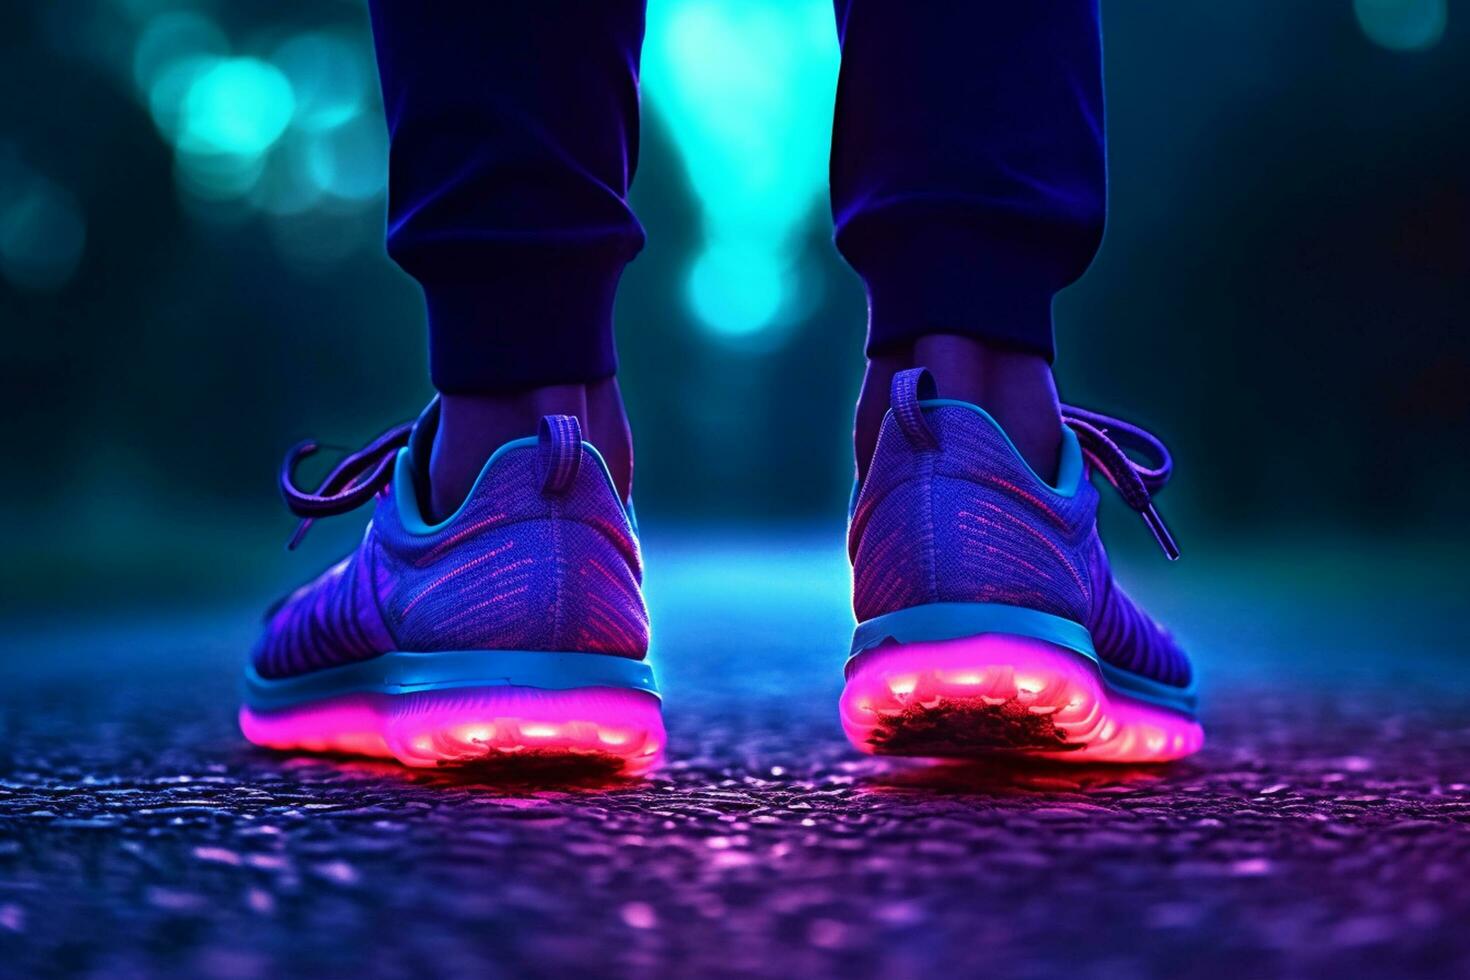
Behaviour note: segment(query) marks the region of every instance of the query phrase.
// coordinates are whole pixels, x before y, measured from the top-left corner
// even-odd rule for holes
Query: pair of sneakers
[[[304,524],[376,499],[373,518],[355,552],[274,606],[246,668],[241,728],[251,742],[278,749],[341,752],[396,759],[410,766],[580,758],[632,776],[656,767],[666,749],[660,694],[648,659],[649,619],[641,591],[642,564],[634,515],[573,416],[546,416],[536,436],[506,443],[488,460],[460,510],[436,525],[425,522],[426,468],[438,415],[436,402],[414,423],[392,430],[337,465],[314,494],[295,487],[294,464],[316,448],[306,443],[289,453],[281,473],[283,493]],[[1189,755],[1202,745],[1190,662],[1172,638],[1117,588],[1096,529],[1098,494],[1089,477],[1098,472],[1139,512],[1171,559],[1178,553],[1150,498],[1169,476],[1168,451],[1148,433],[1117,420],[1066,407],[1059,477],[1050,484],[1028,467],[1000,426],[977,405],[936,398],[927,371],[916,369],[896,375],[873,461],[852,503],[848,540],[857,623],[839,706],[842,727],[857,749],[895,756],[964,757],[1007,752],[1075,760],[1162,761]],[[1152,457],[1139,464],[1125,450]]]

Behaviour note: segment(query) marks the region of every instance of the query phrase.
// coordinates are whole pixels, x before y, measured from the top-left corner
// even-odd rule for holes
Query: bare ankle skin
[[[892,351],[870,358],[856,412],[854,442],[859,481],[865,477],[888,401],[888,387],[895,372],[916,366],[926,367],[934,377],[939,397],[956,399],[979,405],[997,420],[1028,464],[1048,483],[1056,478],[1061,441],[1060,411],[1051,366],[1043,356],[996,347],[972,338],[935,333],[918,338],[909,350]]]
[[[429,460],[430,520],[442,520],[460,507],[491,454],[507,441],[536,435],[541,416],[557,414],[577,416],[585,436],[604,456],[622,499],[628,499],[632,476],[631,433],[615,377],[588,384],[557,385],[498,394],[446,394],[441,396],[441,417]]]
[[[895,373],[913,366],[912,348],[873,355],[869,357],[855,413],[854,444],[858,483],[863,481],[875,449],[883,418],[889,407],[891,382]]]

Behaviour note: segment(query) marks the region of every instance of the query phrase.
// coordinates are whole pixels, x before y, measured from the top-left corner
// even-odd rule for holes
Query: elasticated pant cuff
[[[540,262],[498,272],[473,284],[424,282],[429,324],[431,378],[436,389],[447,394],[494,393],[560,384],[585,384],[611,377],[617,369],[612,310],[623,263],[574,265]]]
[[[982,341],[1055,359],[1051,303],[1058,288],[1050,263],[1040,262],[1012,235],[994,236],[974,227],[928,224],[909,233],[900,229],[854,228],[839,236],[839,246],[863,278],[868,291],[870,316],[867,349],[870,356],[904,346],[925,335],[948,334],[972,337]]]

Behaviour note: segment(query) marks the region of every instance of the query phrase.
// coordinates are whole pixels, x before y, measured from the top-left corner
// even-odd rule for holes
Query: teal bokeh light
[[[376,117],[360,116],[351,121],[328,130],[311,134],[306,151],[306,174],[318,190],[335,198],[351,201],[365,201],[375,199],[386,188],[388,153],[387,135],[382,120]]]
[[[295,110],[294,93],[283,72],[266,62],[249,57],[219,58],[197,55],[184,58],[158,75],[149,100],[160,129],[173,139],[176,152],[176,173],[180,186],[197,198],[220,201],[242,198],[251,192],[265,171],[267,154],[287,130]]]
[[[182,126],[179,136],[179,147],[189,153],[253,156],[264,153],[285,131],[292,118],[295,105],[293,90],[285,75],[271,64],[254,58],[229,58],[216,61],[195,78],[184,99]]]
[[[134,81],[140,92],[150,93],[172,69],[191,59],[205,58],[211,61],[228,56],[230,46],[227,37],[213,21],[199,13],[191,11],[174,11],[154,17],[142,30],[134,47],[132,68]]]
[[[758,333],[770,324],[780,311],[785,292],[783,256],[759,244],[737,243],[733,244],[715,243],[706,248],[696,259],[691,271],[688,286],[691,305],[703,322],[722,335],[735,339]]]
[[[5,189],[7,194],[0,201],[0,274],[13,285],[36,290],[49,290],[61,287],[73,276],[81,260],[86,238],[86,222],[80,206],[69,191],[43,176],[26,173]]]
[[[258,209],[279,218],[300,215],[318,208],[321,204],[322,193],[311,173],[311,150],[316,134],[291,129],[271,150],[266,167],[259,180],[251,190],[250,203]]]
[[[324,33],[308,33],[293,37],[276,49],[270,61],[285,74],[294,93],[296,110],[291,124],[298,128],[314,131],[326,130],[349,123],[363,112],[370,79],[359,51],[341,37]]]
[[[1447,20],[1447,0],[1354,0],[1353,8],[1362,30],[1373,42],[1389,50],[1404,51],[1422,50],[1433,46],[1444,36]]]
[[[176,158],[176,179],[181,187],[194,197],[207,201],[225,202],[243,198],[257,187],[266,169],[266,160],[262,155],[212,152],[191,152],[181,149]]]
[[[648,40],[643,57],[643,82],[652,108],[667,122],[700,205],[706,245],[690,270],[689,297],[699,319],[714,335],[738,342],[756,339],[778,322],[790,303],[790,270],[796,259],[798,228],[824,197],[838,54],[831,4],[826,0],[650,0]]]

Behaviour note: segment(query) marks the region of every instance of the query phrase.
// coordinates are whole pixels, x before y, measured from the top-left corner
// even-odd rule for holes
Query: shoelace
[[[1061,408],[1063,421],[1076,435],[1084,455],[1120,494],[1129,507],[1139,513],[1169,561],[1181,556],[1178,544],[1151,499],[1168,481],[1172,473],[1172,458],[1162,441],[1139,426],[1103,414],[1064,404]],[[387,430],[361,449],[344,457],[324,478],[314,491],[303,490],[295,481],[295,471],[300,462],[324,447],[309,439],[290,448],[281,464],[278,480],[282,496],[292,513],[302,518],[286,547],[297,548],[315,519],[343,514],[363,505],[388,484],[397,452],[407,445],[417,422],[405,422]],[[1128,456],[1125,447],[1150,458],[1143,464]]]
[[[389,483],[395,458],[399,450],[408,444],[416,422],[406,422],[387,430],[361,449],[346,456],[329,472],[314,491],[303,490],[295,481],[295,470],[300,462],[324,447],[308,439],[288,449],[278,474],[279,487],[289,510],[302,519],[287,544],[288,550],[297,547],[315,519],[343,514],[360,506],[369,500]]]
[[[1139,426],[1108,416],[1065,404],[1061,406],[1062,420],[1076,435],[1084,455],[1120,494],[1129,507],[1139,514],[1169,560],[1175,560],[1181,555],[1177,543],[1152,501],[1152,496],[1167,483],[1172,473],[1172,458],[1162,441]],[[1124,449],[1130,449],[1148,458],[1146,463],[1140,463],[1129,456]]]

